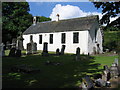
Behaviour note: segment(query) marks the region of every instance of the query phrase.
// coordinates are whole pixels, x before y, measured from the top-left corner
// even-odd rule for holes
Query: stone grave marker
[[[64,55],[65,47],[65,45],[62,45],[61,51],[61,55]]]
[[[17,49],[19,50],[16,50],[16,57],[20,57],[21,55],[21,50]]]
[[[15,38],[13,38],[12,41],[12,48],[16,48],[17,39]]]
[[[99,77],[96,81],[95,79],[95,86],[99,87],[103,87],[106,86],[106,81],[105,81],[100,78]]]
[[[117,67],[118,65],[118,58],[115,58],[114,63],[116,63]]]
[[[42,56],[48,56],[48,44],[49,43],[45,42],[44,41],[43,48]]]
[[[108,74],[109,70],[109,69],[107,65],[104,65],[104,69]]]
[[[32,44],[30,43],[27,44],[27,49],[25,50],[27,50],[26,54],[32,54]]]
[[[21,35],[17,38],[17,41],[16,45],[17,49],[22,50],[24,49],[23,44],[24,37],[23,39],[22,35]]]
[[[0,45],[0,56],[5,56],[5,52],[4,47],[5,46],[2,42]]]
[[[16,55],[16,48],[11,48],[10,51],[9,56],[11,57],[15,57]]]
[[[10,42],[8,40],[6,43],[6,49],[10,49]]]
[[[110,71],[107,65],[105,65],[104,68],[103,75],[102,73],[102,78],[104,81],[108,81],[111,77],[110,76]]]
[[[32,53],[37,53],[37,43],[34,42],[32,45]]]
[[[119,73],[118,68],[116,64],[117,63],[113,63],[111,67],[110,68],[110,73],[112,78],[114,78],[118,77]]]
[[[80,49],[79,46],[76,50],[76,61],[80,60]]]
[[[60,52],[58,47],[56,50],[56,55],[60,55]]]
[[[94,88],[94,84],[92,80],[91,80],[89,76],[85,76],[83,79],[86,83],[87,85],[87,89],[91,89]]]

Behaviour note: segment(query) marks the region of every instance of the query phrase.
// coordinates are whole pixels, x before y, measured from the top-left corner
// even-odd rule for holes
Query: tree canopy
[[[32,15],[30,14],[29,13],[30,8],[29,10],[29,4],[26,2],[3,2],[2,5],[2,34],[4,36],[2,36],[4,44],[5,42],[12,39],[13,38],[17,37],[21,31],[22,32],[25,31],[32,23]]]
[[[102,12],[103,16],[101,20],[100,19],[101,24],[107,24],[107,27],[111,27],[109,26],[120,28],[120,16],[119,18],[120,14],[120,1],[118,2],[93,2],[95,7],[98,9],[98,8],[102,8]],[[111,22],[110,23],[110,18],[114,18],[117,17],[117,19]]]

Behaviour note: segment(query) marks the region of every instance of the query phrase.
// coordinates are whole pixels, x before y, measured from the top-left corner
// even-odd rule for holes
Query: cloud
[[[83,17],[91,15],[99,15],[99,18],[103,17],[102,16],[102,14],[98,12],[86,12],[82,10],[77,6],[68,5],[64,6],[60,5],[62,4],[57,4],[53,9],[51,14],[50,15],[50,19],[51,17],[52,21],[57,20],[57,16],[55,15],[59,14],[60,15],[59,19],[61,20],[66,19],[75,18],[79,17]]]

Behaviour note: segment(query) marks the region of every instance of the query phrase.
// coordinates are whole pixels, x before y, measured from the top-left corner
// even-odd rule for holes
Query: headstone
[[[37,43],[34,42],[32,45],[32,53],[36,53],[37,51]]]
[[[82,79],[84,79],[87,85],[87,89],[91,89],[94,88],[94,84],[92,80],[91,80],[89,76],[86,76]]]
[[[106,81],[105,81],[100,78],[96,80],[95,81],[95,86],[100,87],[102,87],[106,86]]]
[[[80,49],[79,46],[76,50],[76,61],[80,60]]]
[[[110,68],[110,73],[112,78],[114,78],[118,77],[119,74],[118,67],[116,64],[117,63],[113,63],[111,67]]]
[[[11,48],[9,55],[11,57],[15,57],[16,55],[16,48]]]
[[[13,38],[12,41],[12,48],[16,48],[17,39],[15,38]]]
[[[42,56],[48,56],[48,44],[49,43],[45,42],[44,41],[43,48]]]
[[[108,74],[109,70],[109,69],[107,65],[104,65],[104,69]]]
[[[82,90],[89,90],[87,88],[87,84],[86,86],[85,82],[82,82],[81,86],[82,88]]]
[[[104,69],[103,73],[102,78],[104,81],[108,81],[111,77],[110,74],[110,70],[106,64],[104,67]]]
[[[114,63],[116,63],[117,67],[118,65],[118,58],[115,58]]]
[[[16,45],[17,49],[22,50],[24,49],[23,44],[24,37],[23,39],[22,35],[20,35],[17,39],[17,44]]]
[[[96,54],[96,47],[93,47],[93,54]]]
[[[8,40],[6,43],[6,49],[10,49],[10,42]]]
[[[21,56],[21,50],[16,50],[16,56],[19,57]]]
[[[56,50],[56,55],[60,55],[60,52],[58,47]]]
[[[5,46],[2,42],[0,45],[0,56],[5,56],[5,52],[4,47]]]
[[[30,43],[27,44],[27,49],[25,50],[27,50],[26,54],[32,54],[32,44]]]
[[[61,51],[61,55],[64,55],[65,47],[65,45],[62,45]]]

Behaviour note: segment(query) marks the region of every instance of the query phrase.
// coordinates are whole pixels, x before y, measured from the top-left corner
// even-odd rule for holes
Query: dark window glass
[[[97,30],[97,29],[95,29],[95,40],[96,42]]]
[[[42,44],[42,35],[39,35],[39,44]]]
[[[74,32],[73,35],[73,43],[79,43],[79,32]]]
[[[66,35],[65,33],[62,33],[61,43],[65,43]]]
[[[30,36],[30,41],[32,41],[33,40],[33,36],[31,34]]]
[[[50,44],[53,44],[53,34],[50,34]]]

